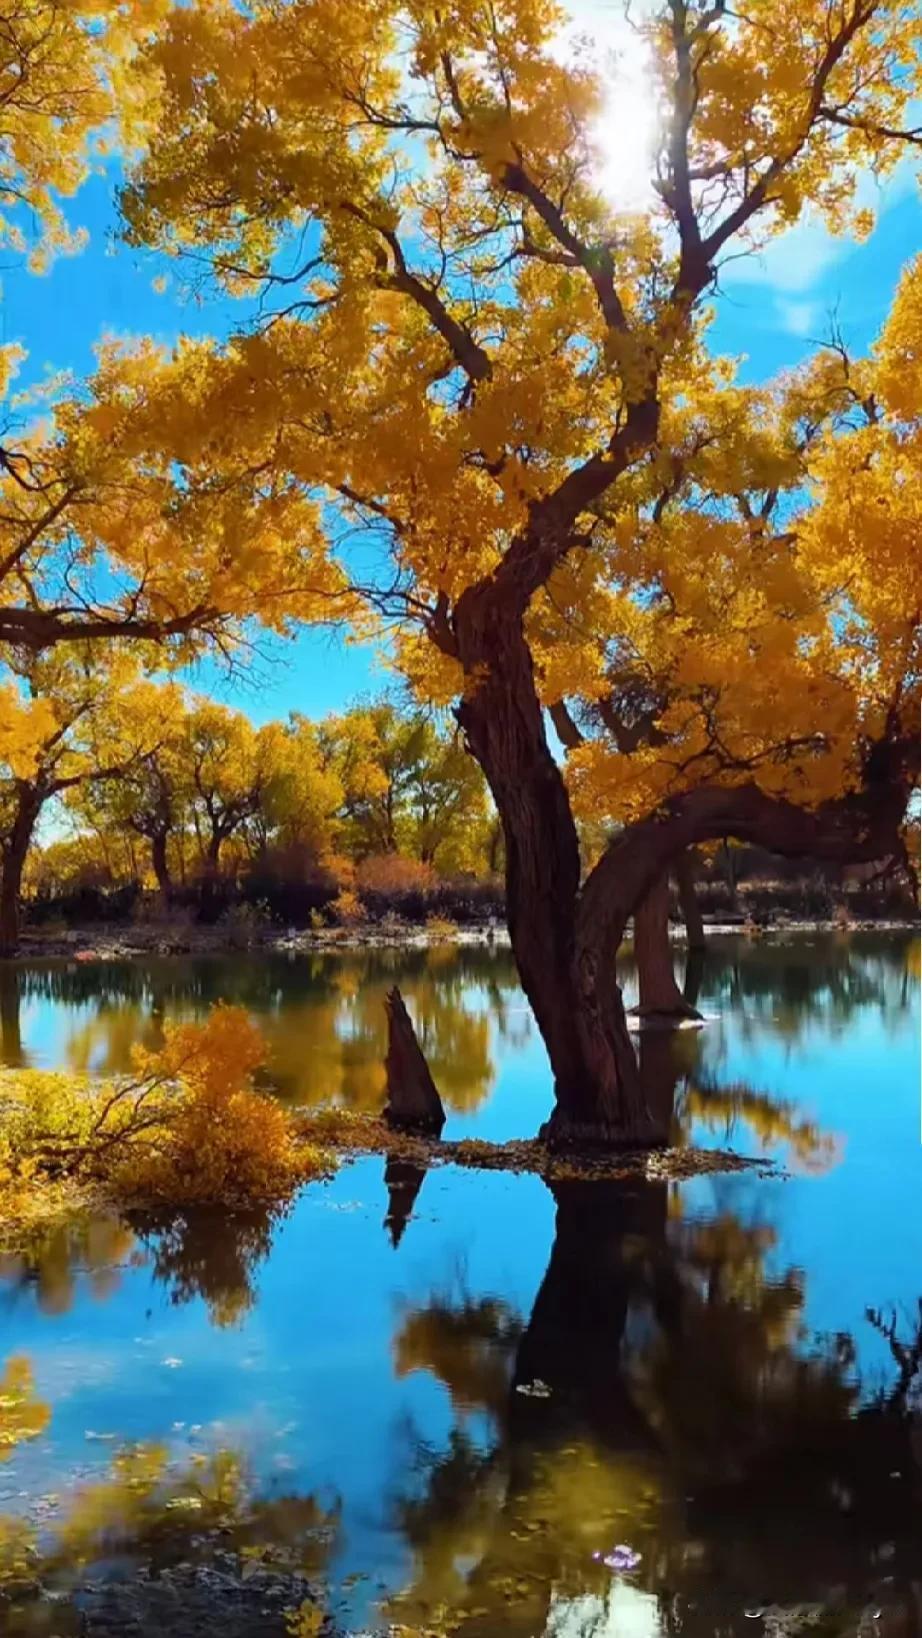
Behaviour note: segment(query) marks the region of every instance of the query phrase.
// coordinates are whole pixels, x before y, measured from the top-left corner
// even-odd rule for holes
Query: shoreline
[[[438,924],[436,928],[410,921],[387,926],[370,921],[348,926],[263,931],[246,938],[230,936],[224,927],[189,927],[181,931],[165,927],[117,927],[108,923],[95,927],[73,927],[62,934],[43,934],[40,929],[25,930],[15,955],[0,956],[0,967],[45,962],[120,962],[153,958],[219,955],[330,955],[341,950],[427,950],[453,945],[462,948],[511,948],[508,929],[500,922],[480,922],[470,925]],[[791,935],[867,932],[920,932],[920,922],[882,917],[877,921],[779,921],[763,923],[739,921],[706,922],[705,938],[785,939]],[[686,945],[686,928],[670,924],[670,943]],[[632,942],[628,936],[621,948],[629,949]]]
[[[249,938],[229,937],[225,928],[196,926],[179,931],[165,926],[118,927],[107,924],[69,929],[64,933],[44,934],[38,929],[24,931],[15,954],[0,957],[0,967],[44,961],[103,961],[265,954],[328,954],[343,951],[390,949],[422,950],[450,945],[462,948],[511,948],[507,926],[499,922],[434,927],[408,922],[384,927],[380,922],[366,921],[352,926],[260,932]],[[731,936],[767,939],[820,934],[920,932],[919,923],[908,919],[884,919],[841,921],[827,919],[779,920],[767,924],[739,921],[707,922],[704,929],[706,939]],[[675,924],[668,928],[672,944],[686,945],[685,927]],[[632,942],[629,936],[622,947],[629,950]]]

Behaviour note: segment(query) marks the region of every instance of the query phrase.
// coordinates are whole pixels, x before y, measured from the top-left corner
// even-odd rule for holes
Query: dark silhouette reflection
[[[412,1214],[428,1168],[414,1162],[388,1156],[385,1162],[384,1180],[388,1195],[388,1205],[384,1220],[384,1225],[395,1249],[399,1246],[408,1222]]]
[[[922,1517],[922,1391],[922,1324],[893,1343],[897,1379],[876,1397],[861,1397],[852,1339],[840,1336],[810,1348],[803,1333],[804,1280],[797,1268],[772,1272],[773,1230],[727,1209],[710,1218],[683,1218],[666,1184],[565,1182],[553,1184],[557,1226],[546,1272],[525,1326],[502,1305],[461,1292],[453,1304],[442,1294],[402,1315],[394,1346],[399,1371],[428,1371],[445,1385],[457,1415],[446,1449],[415,1446],[413,1487],[393,1504],[413,1555],[412,1576],[391,1607],[401,1620],[426,1627],[442,1619],[471,1635],[639,1632],[753,1633],[752,1611],[810,1605],[825,1631],[854,1632],[871,1602],[906,1632],[919,1632],[914,1592]],[[634,1573],[619,1576],[599,1560],[619,1542],[640,1556]],[[489,1419],[486,1440],[469,1421],[477,1408]]]
[[[690,1006],[697,1007],[700,996],[707,960],[707,946],[696,945],[687,948],[683,989],[684,998]]]
[[[19,969],[0,961],[0,1065],[9,1068],[24,1068],[27,1060],[24,1053],[21,1032],[21,985]]]

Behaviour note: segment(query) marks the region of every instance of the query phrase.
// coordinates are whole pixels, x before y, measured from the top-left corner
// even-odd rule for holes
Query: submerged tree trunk
[[[19,969],[14,966],[0,968],[0,1060],[5,1068],[24,1068],[25,1062],[21,1032],[21,982]]]
[[[669,888],[667,875],[663,872],[634,911],[634,947],[639,987],[639,1004],[632,1010],[642,1019],[665,1024],[677,1024],[683,1020],[700,1018],[700,1014],[686,999],[676,983],[672,948],[669,937]]]
[[[521,980],[547,1048],[554,1077],[555,1108],[542,1134],[553,1144],[652,1145],[661,1139],[646,1107],[614,968],[615,947],[596,937],[591,918],[579,929],[580,862],[577,835],[561,773],[548,747],[529,654],[520,620],[477,591],[462,596],[454,619],[465,674],[475,679],[456,713],[471,749],[488,779],[502,822],[505,846],[507,913],[511,942]]]
[[[385,997],[388,1033],[388,1043],[385,1064],[387,1083],[387,1101],[384,1111],[384,1119],[395,1128],[439,1136],[445,1121],[444,1108],[421,1049],[400,991],[396,986]]]

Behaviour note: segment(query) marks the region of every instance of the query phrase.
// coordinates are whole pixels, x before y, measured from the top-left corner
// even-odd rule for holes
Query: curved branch
[[[655,813],[629,827],[613,840],[587,879],[579,898],[577,940],[580,950],[615,949],[623,938],[627,921],[652,884],[685,849],[699,843],[731,837],[788,857],[807,856],[842,863],[877,860],[901,852],[900,830],[914,778],[914,762],[919,750],[912,742],[901,740],[874,748],[867,762],[869,777],[864,791],[826,802],[812,811],[783,798],[768,795],[753,783],[727,787],[705,786],[674,798]]]

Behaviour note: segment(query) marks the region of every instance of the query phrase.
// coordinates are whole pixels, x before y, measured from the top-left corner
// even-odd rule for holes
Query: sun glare
[[[568,48],[587,41],[607,84],[606,106],[595,133],[601,158],[599,182],[610,201],[619,210],[635,212],[647,209],[653,198],[652,179],[658,127],[658,119],[646,43],[628,19],[621,0],[570,0],[571,26],[565,31]]]

